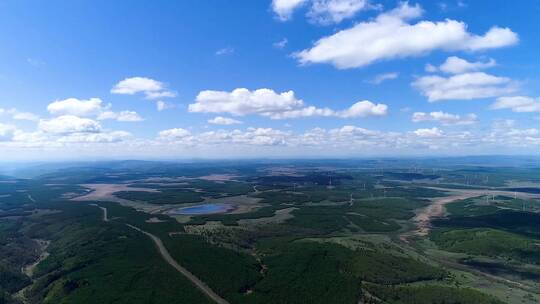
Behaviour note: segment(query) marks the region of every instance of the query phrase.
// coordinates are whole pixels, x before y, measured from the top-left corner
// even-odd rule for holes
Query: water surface
[[[225,213],[230,211],[234,209],[233,205],[226,203],[211,203],[207,204],[204,204],[187,207],[173,209],[168,212],[169,214],[192,215],[197,215],[214,214]]]

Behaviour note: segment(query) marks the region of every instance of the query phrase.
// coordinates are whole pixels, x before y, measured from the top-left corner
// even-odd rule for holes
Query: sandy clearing
[[[416,211],[416,216],[412,219],[416,226],[415,230],[410,231],[403,233],[400,237],[400,239],[408,243],[408,239],[413,236],[424,236],[428,235],[431,229],[431,221],[436,218],[440,218],[446,216],[446,210],[445,205],[452,202],[485,195],[494,196],[500,195],[513,197],[514,195],[519,198],[527,198],[525,199],[535,198],[534,194],[498,190],[474,189],[451,189],[436,187],[428,187],[426,188],[449,192],[450,196],[433,198],[431,204]]]
[[[209,181],[233,181],[236,179],[235,178],[239,177],[238,175],[226,174],[209,174],[211,175],[202,176],[195,178],[198,179]]]
[[[160,219],[156,217],[153,217],[149,219],[144,222],[151,223],[158,223],[165,222],[165,220],[160,220]]]
[[[424,208],[420,210],[413,219],[417,227],[413,234],[420,236],[424,236],[428,234],[431,229],[431,219],[443,217],[446,215],[446,210],[445,205],[452,202],[466,199],[478,196],[478,194],[472,193],[466,193],[462,194],[454,195],[451,196],[439,198],[434,199],[431,204]]]
[[[25,274],[29,277],[33,277],[32,276],[35,270],[39,263],[47,258],[50,254],[46,250],[50,243],[50,241],[46,240],[39,239],[35,239],[39,246],[41,253],[37,260],[33,263],[22,267],[21,272]]]
[[[130,187],[130,184],[80,184],[80,186],[91,189],[91,192],[84,195],[73,198],[71,200],[78,201],[111,201],[111,197],[112,198],[120,199],[113,195],[115,192],[126,191],[154,192],[159,192],[158,190],[149,188],[144,188]]]
[[[158,212],[163,206],[159,205],[155,205],[140,201],[133,201],[121,198],[114,195],[115,192],[124,191],[154,192],[159,192],[159,190],[148,188],[144,188],[130,187],[130,184],[80,184],[80,186],[90,189],[91,191],[84,195],[75,197],[70,199],[72,201],[91,201],[114,202],[119,203],[120,205],[134,208],[139,211],[142,211],[150,213]]]

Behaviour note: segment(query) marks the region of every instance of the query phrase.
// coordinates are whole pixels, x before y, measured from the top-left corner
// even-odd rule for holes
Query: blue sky
[[[501,154],[538,154],[540,146],[540,98],[538,73],[539,21],[540,5],[534,1],[454,1],[298,0],[250,1],[0,1],[0,150],[6,159],[144,158],[243,157],[297,157]]]

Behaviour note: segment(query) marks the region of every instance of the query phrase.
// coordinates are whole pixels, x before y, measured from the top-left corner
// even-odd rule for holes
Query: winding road
[[[201,291],[212,300],[216,303],[221,304],[228,304],[230,303],[221,297],[216,293],[206,284],[178,263],[174,259],[170,254],[164,245],[160,238],[150,233],[130,224],[125,223],[125,225],[139,232],[144,234],[149,237],[154,243],[163,259],[170,265],[183,275],[189,280]],[[96,204],[92,205],[99,207],[103,212],[103,221],[108,222],[109,220],[107,213],[107,209]]]

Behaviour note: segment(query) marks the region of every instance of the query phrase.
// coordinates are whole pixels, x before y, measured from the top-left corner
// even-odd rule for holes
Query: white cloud
[[[417,112],[413,113],[412,117],[412,121],[416,123],[419,122],[425,122],[427,121],[438,122],[444,125],[468,125],[473,124],[477,122],[477,115],[472,113],[462,116],[455,114],[446,113],[441,111],[433,112],[428,113],[422,112]]]
[[[482,137],[482,143],[492,143],[499,144],[512,149],[524,147],[523,148],[540,145],[540,130],[535,128],[520,129],[516,126],[516,122],[512,120],[496,120],[494,123],[490,132]]]
[[[242,122],[238,120],[235,119],[218,116],[214,118],[207,121],[211,124],[222,125],[226,125],[241,124]]]
[[[373,84],[380,84],[385,81],[395,79],[399,77],[399,73],[395,72],[389,72],[391,73],[387,73],[376,75],[372,80],[368,81]]]
[[[17,130],[15,126],[6,124],[0,123],[0,141],[10,141],[13,137],[15,133],[16,129]]]
[[[260,89],[252,91],[244,88],[238,88],[231,92],[221,91],[203,91],[199,93],[194,104],[190,104],[188,108],[190,112],[211,113],[227,113],[238,116],[242,116],[250,114],[256,114],[274,119],[284,119],[315,116],[349,118],[386,115],[387,111],[387,106],[383,104],[375,104],[366,100],[357,102],[346,110],[338,111],[327,108],[319,108],[312,106],[306,106],[302,100],[296,98],[293,91],[277,93],[270,89]]]
[[[453,74],[459,74],[472,71],[477,71],[488,68],[496,66],[496,62],[494,59],[490,59],[484,62],[479,61],[477,62],[470,62],[464,59],[454,56],[452,56],[447,58],[445,62],[438,67],[438,68],[431,65],[426,66],[426,71],[431,72],[435,72],[439,70],[446,73]]]
[[[89,133],[75,133],[60,137],[55,142],[62,143],[113,143],[125,141],[133,137],[129,132],[121,131],[111,131],[113,132]]]
[[[306,15],[311,22],[326,25],[340,22],[356,15],[359,11],[374,7],[370,4],[368,0],[272,0],[272,9],[279,20],[284,21],[290,20],[295,10],[301,7],[309,2],[310,6]]]
[[[409,23],[408,20],[420,17],[424,10],[418,5],[411,6],[405,1],[397,8],[381,14],[372,21],[358,23],[351,28],[340,31],[330,36],[324,37],[317,41],[311,49],[306,49],[294,54],[301,64],[316,63],[329,63],[340,69],[355,68],[362,67],[378,61],[424,55],[436,50],[455,51],[472,51],[509,46],[518,42],[518,36],[508,28],[493,27],[483,35],[473,34],[467,31],[467,25],[462,22],[449,19],[437,22],[423,21],[413,24]]]
[[[152,92],[154,91],[145,92],[145,95],[147,99],[153,100],[163,98],[172,98],[176,97],[176,93],[171,91],[165,91],[160,91]]]
[[[215,145],[231,144],[240,145],[269,146],[278,146],[287,144],[287,139],[293,134],[283,131],[270,128],[248,128],[244,131],[238,130],[227,131],[223,130],[211,131],[202,133],[197,136],[198,144],[206,145],[210,144]]]
[[[215,113],[229,113],[233,115],[241,116],[249,114],[260,114],[286,111],[295,109],[303,106],[303,101],[296,98],[293,91],[284,92],[279,94],[270,89],[261,89],[250,91],[244,88],[238,88],[231,92],[221,91],[210,91],[212,90],[201,91],[196,98],[196,103],[190,104],[188,108],[190,112]]]
[[[0,108],[0,115],[5,114],[3,113],[11,115],[12,119],[17,120],[39,121],[39,116],[35,114],[28,112],[23,112],[19,111],[15,108],[7,109]]]
[[[319,108],[312,106],[305,107],[300,107],[296,109],[291,110],[277,111],[270,113],[262,113],[261,115],[268,117],[272,119],[290,119],[304,117],[312,117],[316,116],[327,117],[336,116],[336,112],[328,108]]]
[[[369,2],[366,0],[313,0],[312,5],[307,15],[312,21],[321,24],[327,24],[338,23],[346,19],[353,17],[356,13],[369,7]]]
[[[526,96],[512,96],[508,97],[501,97],[496,100],[496,102],[489,107],[494,110],[505,109],[510,109],[514,112],[522,113],[523,112],[540,112],[540,98],[534,98]]]
[[[161,100],[158,100],[156,103],[156,107],[158,111],[162,111],[168,109],[174,108],[175,106],[173,104],[167,103]]]
[[[514,92],[518,89],[518,85],[510,79],[505,77],[499,77],[481,72],[472,72],[445,77],[434,75],[419,77],[412,85],[422,93],[431,102],[443,100],[467,100],[500,96]]]
[[[311,106],[301,108],[293,110],[289,110],[281,112],[277,112],[263,115],[271,118],[272,119],[287,119],[305,117],[317,117],[315,116],[326,117],[351,118],[358,118],[372,116],[386,116],[388,108],[386,104],[374,104],[372,101],[364,100],[357,102],[347,109],[338,111],[327,108],[318,108]]]
[[[439,129],[436,127],[432,127],[434,128],[426,128],[418,129],[412,132],[417,136],[423,138],[434,138],[443,136],[443,132]]]
[[[292,16],[292,14],[296,8],[297,8],[304,4],[308,0],[273,0],[271,5],[273,10],[277,16],[279,20],[284,21],[289,20]]]
[[[386,116],[388,108],[386,104],[375,104],[367,100],[363,100],[365,101],[360,101],[354,104],[348,109],[343,111],[337,112],[337,117],[350,118],[360,117],[375,116]]]
[[[515,122],[502,122],[493,125],[492,129],[473,128],[469,131],[443,131],[437,128],[430,128],[396,132],[373,130],[351,125],[330,129],[316,128],[303,132],[286,131],[272,128],[253,128],[229,130],[216,130],[196,133],[180,128],[164,130],[153,140],[134,138],[129,132],[100,130],[100,132],[49,133],[39,130],[32,132],[23,132],[12,126],[6,127],[0,124],[0,136],[4,141],[0,143],[0,148],[5,154],[9,151],[21,155],[30,151],[46,152],[50,155],[55,152],[82,155],[136,155],[176,157],[199,155],[213,157],[261,155],[294,156],[371,155],[425,154],[434,151],[447,153],[474,154],[490,151],[536,151],[540,145],[540,130],[536,128],[518,128]]]
[[[269,146],[278,145],[282,145],[286,144],[286,138],[291,134],[282,131],[270,128],[248,128],[247,132],[241,133],[236,133],[232,135],[233,142],[238,143],[257,145],[271,145]]]
[[[106,111],[99,114],[97,118],[99,120],[106,120],[110,119],[119,121],[120,122],[137,122],[145,120],[137,113],[133,111],[129,111],[125,110],[120,112]]]
[[[87,100],[81,100],[74,98],[68,98],[68,99],[56,101],[48,105],[47,109],[51,114],[58,115],[70,115],[80,117],[87,117],[91,116],[95,117],[99,120],[113,119],[122,122],[134,122],[144,120],[135,112],[126,110],[119,112],[114,112],[110,110],[112,106],[111,104],[103,105],[103,101],[98,98],[91,98]]]
[[[39,130],[48,133],[59,134],[82,133],[97,133],[101,132],[101,125],[97,122],[93,120],[85,118],[81,118],[76,116],[70,115],[66,115],[46,120],[41,119],[38,126]]]
[[[139,93],[143,93],[147,99],[156,99],[168,97],[175,97],[176,93],[168,90],[164,83],[150,78],[142,77],[131,77],[120,81],[111,89],[111,93],[116,94],[122,94],[133,95]]]
[[[189,137],[191,137],[191,132],[185,129],[181,128],[172,128],[174,129],[169,129],[161,131],[158,134],[158,138],[161,140],[168,140],[166,141],[175,140],[180,140],[185,139]]]
[[[231,131],[219,130],[208,131],[194,135],[187,130],[180,128],[159,131],[157,140],[161,142],[180,144],[188,146],[209,146],[214,147],[219,146],[238,145],[271,146],[286,145],[287,139],[292,133],[270,128],[248,128],[244,131],[236,129]]]
[[[288,41],[287,37],[280,40],[280,41],[273,43],[273,47],[278,49],[282,49],[287,45]]]
[[[438,70],[438,68],[437,67],[433,65],[428,63],[428,64],[425,65],[425,71],[427,72],[434,73],[432,72],[437,72]]]
[[[234,48],[230,47],[224,47],[226,48],[222,48],[216,51],[215,54],[219,56],[222,55],[226,55],[233,54],[235,50]]]
[[[78,99],[74,98],[70,98],[63,100],[58,100],[53,102],[47,106],[47,110],[52,114],[57,115],[63,115],[86,116],[92,116],[99,115],[103,111],[111,107],[109,106],[111,105],[103,106],[103,101],[98,98],[91,98],[87,100]]]
[[[38,120],[40,119],[38,115],[28,112],[17,112],[13,114],[13,119],[18,120],[39,121]]]

